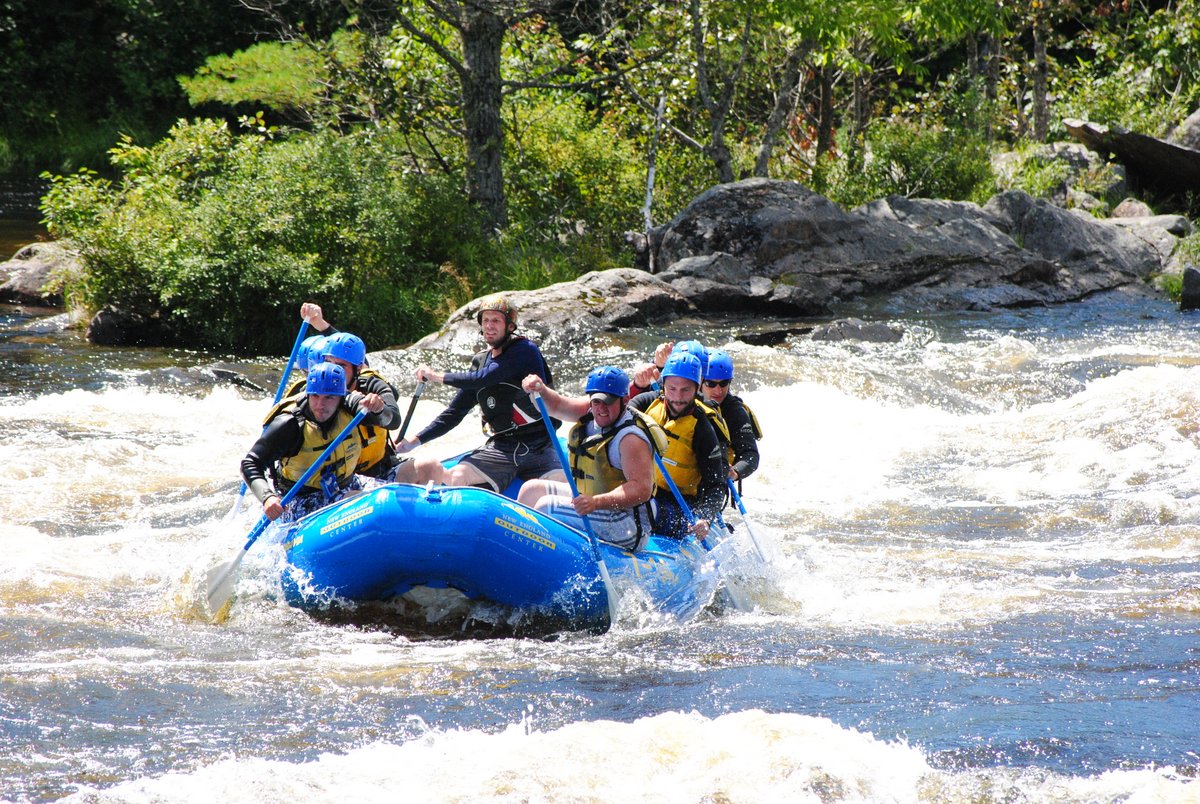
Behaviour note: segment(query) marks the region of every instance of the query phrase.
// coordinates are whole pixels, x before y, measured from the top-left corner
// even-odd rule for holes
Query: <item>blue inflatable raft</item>
[[[290,604],[314,611],[334,600],[358,602],[389,601],[418,587],[454,589],[471,599],[499,604],[550,621],[570,630],[603,629],[609,626],[608,595],[586,534],[504,496],[481,488],[435,487],[389,484],[313,513],[294,524],[282,539],[289,567],[285,572],[284,590]],[[632,554],[601,541],[600,549],[614,585],[623,598],[629,592],[652,609],[680,618],[688,618],[709,603],[713,593],[712,571],[703,548],[695,542],[652,536],[642,550]]]

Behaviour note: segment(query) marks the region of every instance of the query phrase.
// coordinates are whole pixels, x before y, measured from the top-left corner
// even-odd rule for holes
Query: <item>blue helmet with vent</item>
[[[309,370],[306,380],[306,393],[316,395],[344,396],[346,392],[346,382],[345,373],[341,367],[332,363],[324,362],[315,364]]]
[[[704,379],[717,381],[733,379],[734,371],[732,357],[726,352],[719,349],[714,349],[709,352],[708,368]]]
[[[361,366],[366,360],[366,347],[364,341],[357,336],[347,332],[339,332],[327,337],[324,347],[324,357],[332,357],[355,366]]]
[[[700,363],[702,377],[707,375],[707,351],[703,344],[697,340],[688,340],[676,343],[672,350],[672,355],[683,353],[695,355]]]
[[[585,393],[589,395],[596,394],[603,394],[616,398],[624,398],[629,392],[630,380],[626,372],[618,367],[609,365],[596,368],[588,375],[585,386]],[[611,403],[614,399],[604,400]]]
[[[678,377],[692,382],[699,386],[703,378],[701,361],[696,355],[683,351],[672,353],[665,362],[664,367],[660,374],[660,378],[664,380],[669,377]]]
[[[302,371],[307,371],[312,365],[324,361],[322,349],[326,337],[319,335],[312,335],[303,340],[297,354],[295,366]]]

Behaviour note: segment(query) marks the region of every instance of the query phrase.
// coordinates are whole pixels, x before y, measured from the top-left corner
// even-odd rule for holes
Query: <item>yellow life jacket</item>
[[[594,418],[589,411],[568,433],[568,449],[570,453],[571,468],[579,493],[593,495],[605,493],[618,487],[627,479],[622,471],[611,464],[608,452],[609,445],[619,432],[626,427],[637,427],[642,430],[653,449],[661,454],[668,446],[668,435],[657,422],[643,412],[632,409],[626,409],[632,415],[616,426],[604,429],[590,436],[586,436],[588,423]]]
[[[361,423],[357,429],[362,448],[356,472],[363,474],[370,474],[372,469],[385,459],[391,450],[388,431],[381,427]],[[285,399],[303,398],[306,394],[306,378],[300,378],[291,385],[285,393]],[[355,388],[350,390],[363,390],[357,386],[361,378],[369,376],[375,377],[386,382],[381,375],[369,368],[364,368],[359,371],[355,381]],[[268,421],[275,414],[274,410],[268,417]]]
[[[755,440],[761,440],[764,436],[760,425],[751,407],[741,398],[737,396],[737,400],[739,401],[749,417],[752,427]]]
[[[729,442],[728,430],[724,422],[714,410],[698,398],[693,409],[689,414],[674,418],[669,417],[665,400],[660,396],[647,407],[645,413],[662,427],[668,437],[668,444],[661,454],[662,459],[680,492],[686,496],[695,496],[698,492],[701,478],[693,445],[693,441],[697,417],[706,416],[717,431],[718,440],[723,438],[726,446]],[[656,467],[655,481],[658,487],[667,487],[666,481]]]
[[[289,489],[294,484],[325,450],[336,435],[342,431],[353,418],[353,414],[341,406],[328,427],[327,436],[319,424],[304,416],[300,412],[307,397],[302,395],[282,400],[266,418],[268,423],[278,415],[294,415],[301,427],[302,443],[296,455],[284,457],[280,462],[280,474]],[[317,490],[321,489],[321,475],[333,472],[340,488],[346,486],[354,476],[361,449],[357,431],[344,438],[321,468],[311,476],[305,485]]]
[[[284,393],[280,400],[285,399],[300,395],[304,395],[306,391],[306,386],[307,378],[303,376],[293,382]]]
[[[371,474],[370,470],[384,460],[391,450],[388,430],[374,425],[360,424],[357,429],[362,449],[359,457],[356,472],[363,474]],[[361,379],[367,377],[375,377],[386,382],[378,373],[369,368],[365,368],[360,370],[356,379],[356,390],[363,391],[358,385]]]

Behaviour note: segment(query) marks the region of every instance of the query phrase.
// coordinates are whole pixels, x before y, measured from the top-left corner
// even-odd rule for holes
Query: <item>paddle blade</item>
[[[240,565],[246,552],[242,549],[235,558],[214,567],[206,575],[206,594],[211,623],[223,622],[227,617],[234,598]]]

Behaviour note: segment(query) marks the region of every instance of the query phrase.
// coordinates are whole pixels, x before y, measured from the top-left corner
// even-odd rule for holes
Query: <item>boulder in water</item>
[[[62,291],[65,277],[81,270],[76,253],[69,245],[59,242],[36,242],[22,247],[12,258],[0,265],[0,299],[20,303],[29,303],[57,307],[63,304]]]

